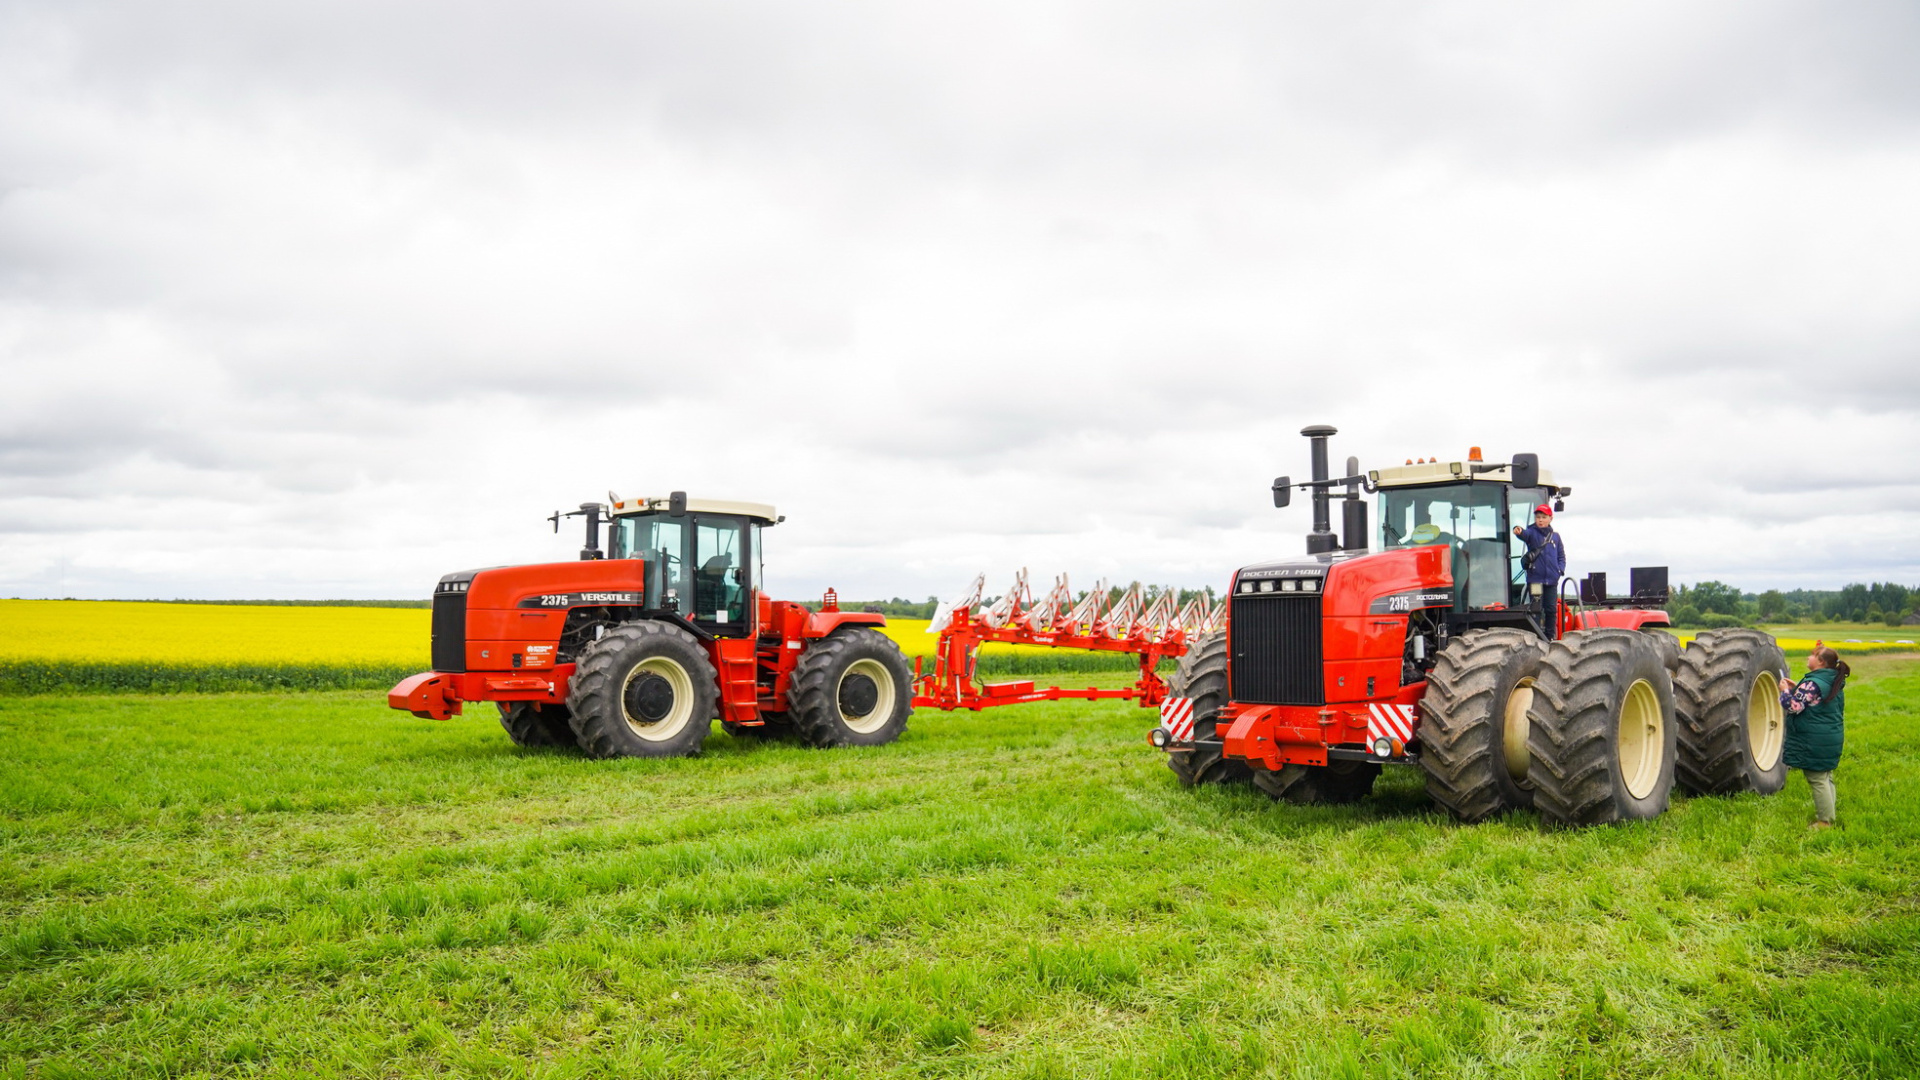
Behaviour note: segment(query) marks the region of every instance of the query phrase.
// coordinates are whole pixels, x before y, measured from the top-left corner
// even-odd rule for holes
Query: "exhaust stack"
[[[1311,446],[1311,492],[1313,516],[1313,527],[1306,540],[1307,552],[1311,554],[1329,553],[1339,548],[1339,539],[1330,528],[1330,494],[1327,439],[1338,432],[1335,427],[1328,425],[1313,425],[1302,429],[1300,434],[1310,439]]]

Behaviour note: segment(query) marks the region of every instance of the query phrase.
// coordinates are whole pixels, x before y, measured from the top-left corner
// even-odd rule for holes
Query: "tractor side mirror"
[[[687,496],[685,491],[675,491],[670,494],[669,501],[669,514],[673,517],[684,517],[687,511]]]
[[[1529,488],[1537,486],[1539,482],[1539,461],[1537,453],[1518,453],[1513,456],[1511,467],[1511,483],[1514,487]]]
[[[1291,486],[1289,476],[1282,476],[1275,479],[1272,486],[1273,501],[1276,508],[1284,508],[1290,504]]]

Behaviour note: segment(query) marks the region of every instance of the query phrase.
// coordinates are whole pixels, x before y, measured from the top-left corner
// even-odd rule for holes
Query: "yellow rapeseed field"
[[[421,608],[322,607],[211,605],[101,601],[0,600],[0,660],[52,660],[94,662],[162,662],[170,664],[365,664],[428,667],[430,611]]]
[[[257,664],[364,664],[429,666],[430,611],[421,608],[327,607],[212,605],[110,601],[0,600],[0,660],[56,660],[90,662],[240,663]],[[928,620],[889,619],[885,631],[908,656],[933,654],[937,637],[926,632]],[[985,652],[1042,654],[1055,651],[1031,646],[991,645]]]
[[[251,664],[428,666],[430,614],[425,608],[329,607],[209,605],[109,601],[0,600],[0,659],[87,662],[161,662],[169,664]],[[926,632],[928,620],[889,619],[884,631],[910,656],[934,654],[937,637]],[[985,654],[1060,655],[1075,652],[1032,646],[988,645]],[[1908,651],[1914,646],[1875,642],[1833,643],[1844,651]],[[1782,637],[1781,644],[1795,656],[1811,647],[1812,642]]]

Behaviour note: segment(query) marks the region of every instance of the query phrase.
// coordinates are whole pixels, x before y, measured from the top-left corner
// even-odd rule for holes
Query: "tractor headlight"
[[[1170,738],[1169,734],[1164,728],[1156,727],[1149,734],[1149,741],[1154,747],[1164,749],[1168,743]]]
[[[1392,757],[1392,744],[1389,738],[1383,736],[1375,739],[1372,745],[1373,752],[1376,757],[1388,758]]]
[[[1301,590],[1309,592],[1316,591],[1318,583],[1316,579],[1306,579],[1301,581]]]

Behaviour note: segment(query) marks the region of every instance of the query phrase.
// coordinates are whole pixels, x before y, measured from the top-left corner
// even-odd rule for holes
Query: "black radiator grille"
[[[465,672],[465,662],[467,593],[463,590],[457,592],[441,591],[436,593],[433,603],[431,633],[431,657],[433,670],[440,672]]]
[[[1320,705],[1324,703],[1321,603],[1317,593],[1300,596],[1275,595],[1234,597],[1230,611],[1231,669],[1231,697],[1233,701],[1260,704]]]

